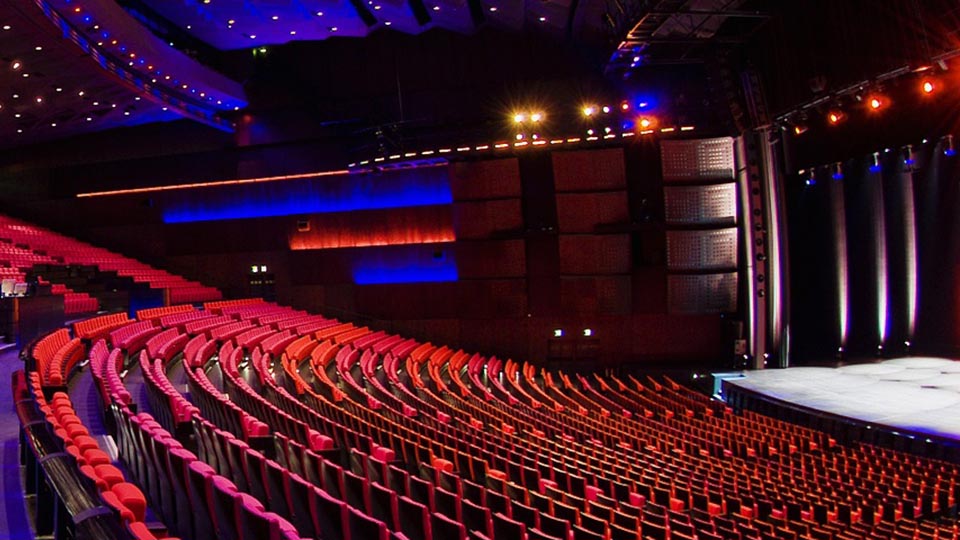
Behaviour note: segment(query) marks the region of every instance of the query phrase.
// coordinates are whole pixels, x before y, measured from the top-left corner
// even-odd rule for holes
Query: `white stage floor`
[[[744,378],[729,379],[727,383],[777,399],[826,413],[906,431],[923,433],[960,440],[960,361],[941,358],[923,357],[906,357],[874,363],[854,364],[836,368],[816,367],[800,367],[743,372]]]

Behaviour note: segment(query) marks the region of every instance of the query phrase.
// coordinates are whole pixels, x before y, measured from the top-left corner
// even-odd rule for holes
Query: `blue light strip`
[[[450,204],[454,201],[446,168],[436,167],[378,175],[373,174],[353,175],[334,180],[328,179],[323,181],[307,180],[286,183],[282,186],[259,183],[231,187],[225,192],[213,193],[197,198],[195,193],[182,193],[165,207],[162,220],[168,224],[312,214]]]
[[[420,283],[441,282],[453,282],[458,280],[458,271],[454,261],[446,261],[440,265],[421,266],[416,264],[398,268],[361,267],[354,270],[354,282],[359,285],[384,284]]]

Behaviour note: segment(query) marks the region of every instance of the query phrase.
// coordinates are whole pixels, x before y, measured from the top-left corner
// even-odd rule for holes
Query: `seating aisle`
[[[18,438],[19,423],[15,410],[15,403],[7,402],[0,406],[0,443],[2,443],[2,455],[0,455],[0,466],[2,466],[2,480],[0,486],[3,501],[0,505],[0,540],[33,540],[34,537],[27,518],[27,510],[23,484],[20,473]],[[24,368],[15,347],[10,346],[0,351],[0,377],[5,385],[9,383],[14,372]]]

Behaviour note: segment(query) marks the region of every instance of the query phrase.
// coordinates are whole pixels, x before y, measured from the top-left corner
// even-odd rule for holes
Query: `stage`
[[[781,407],[805,409],[807,413],[817,413],[863,423],[866,429],[883,429],[897,435],[932,437],[960,443],[960,361],[929,357],[906,357],[887,361],[852,364],[834,368],[822,367],[799,367],[742,372],[742,377],[723,377],[723,393],[728,402],[756,410],[758,400],[766,400],[768,409],[774,404]]]

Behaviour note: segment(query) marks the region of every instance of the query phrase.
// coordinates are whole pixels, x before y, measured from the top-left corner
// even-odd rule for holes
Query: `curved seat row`
[[[108,387],[111,409],[121,425],[124,412],[154,426],[150,435],[188,447],[213,472],[196,473],[215,529],[223,521],[227,538],[246,538],[250,530],[236,519],[238,508],[254,500],[278,518],[276,530],[313,538],[400,538],[424,540],[442,535],[500,540],[752,539],[957,538],[956,525],[933,519],[956,511],[957,466],[862,444],[843,446],[822,432],[751,413],[739,413],[668,378],[568,374],[412,340],[254,300],[213,303],[202,310],[144,314],[144,321],[125,323],[133,336],[151,324],[155,331],[130,351],[105,342],[117,355],[136,354],[147,385],[149,408],[156,418],[133,414],[121,391]],[[141,449],[121,445],[121,454],[136,462]],[[184,537],[197,533],[197,523],[174,529]],[[185,375],[189,392],[170,380]],[[162,483],[157,504],[164,507]],[[143,480],[155,485],[147,471]]]

